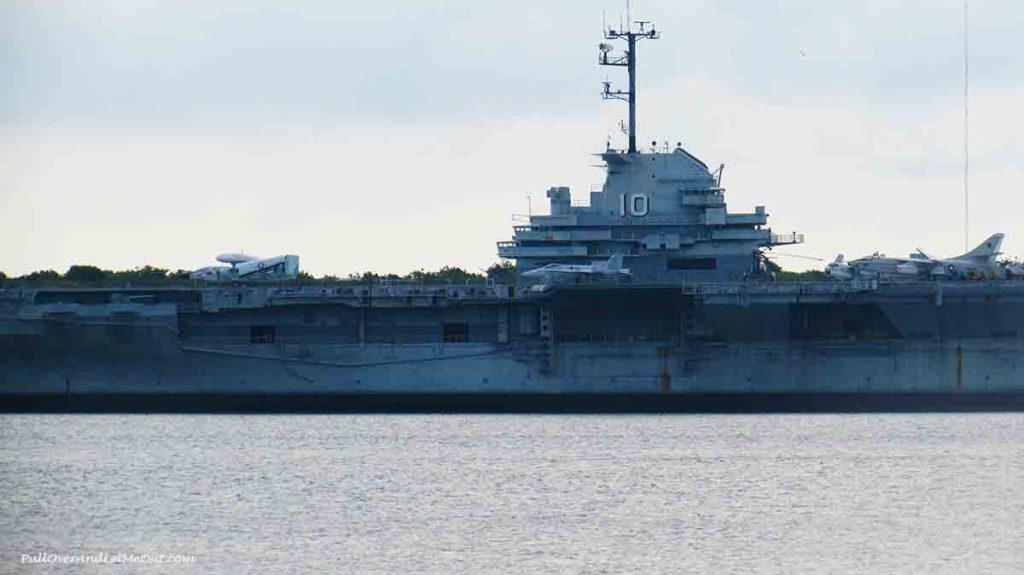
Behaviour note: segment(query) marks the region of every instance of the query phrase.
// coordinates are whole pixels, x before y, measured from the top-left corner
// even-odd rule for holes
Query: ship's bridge
[[[568,187],[552,187],[546,192],[550,202],[550,214],[530,216],[529,225],[515,226],[513,240],[497,244],[499,257],[515,259],[519,273],[552,263],[590,264],[618,253],[624,255],[624,267],[631,270],[634,281],[652,284],[741,279],[758,270],[758,253],[762,248],[803,242],[801,234],[775,234],[768,226],[768,214],[763,206],[757,206],[752,213],[729,213],[721,183],[721,167],[714,175],[704,163],[678,145],[674,148],[637,154],[608,149],[601,155],[607,170],[606,180],[599,190],[591,191],[587,202],[574,201]]]

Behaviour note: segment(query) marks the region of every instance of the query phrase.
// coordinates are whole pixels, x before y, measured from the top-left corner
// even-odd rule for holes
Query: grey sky
[[[243,248],[259,254],[298,253],[314,273],[397,271],[450,264],[481,268],[496,259],[493,242],[511,235],[510,212],[525,212],[527,193],[540,210],[549,185],[570,185],[581,198],[602,174],[590,166],[625,110],[599,99],[600,80],[620,76],[594,65],[603,9],[614,22],[623,6],[617,2],[237,2],[120,0],[81,2],[0,0],[0,266],[8,275],[87,262],[114,268],[150,264],[189,268],[206,264],[216,253]],[[830,258],[840,250],[854,256],[880,249],[899,254],[920,246],[943,255],[962,249],[962,2],[688,2],[634,1],[634,17],[656,22],[664,37],[640,48],[641,139],[676,140],[714,166],[724,161],[730,206],[738,212],[766,203],[775,229],[805,231],[809,243],[786,251]],[[1009,253],[1024,253],[1024,113],[1024,4],[981,0],[971,4],[972,240],[1004,230]]]

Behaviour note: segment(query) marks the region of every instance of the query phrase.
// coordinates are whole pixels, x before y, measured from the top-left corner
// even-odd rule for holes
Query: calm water
[[[528,572],[617,573],[621,572],[1024,573],[1024,415],[536,416],[0,416],[0,573],[40,570],[20,563],[21,553],[176,553],[196,556],[192,566],[44,566],[43,572],[358,572]]]

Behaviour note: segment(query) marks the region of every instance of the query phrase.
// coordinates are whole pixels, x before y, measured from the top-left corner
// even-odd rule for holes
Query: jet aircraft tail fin
[[[595,262],[592,267],[594,272],[603,273],[615,273],[622,270],[623,257],[620,252],[615,252],[608,260]]]
[[[841,253],[837,255],[837,256],[833,262],[833,263],[840,264],[845,263],[845,255]]]
[[[1005,237],[1003,233],[995,233],[975,248],[958,258],[966,258],[984,260],[988,260],[994,257],[1000,253],[1000,249],[1002,242]]]
[[[607,271],[614,271],[618,270],[622,268],[623,258],[622,254],[620,252],[616,252],[610,257],[608,261],[604,263]]]
[[[594,262],[590,267],[590,271],[600,274],[619,275],[630,275],[630,270],[623,267],[623,254],[620,252],[616,252],[607,260]]]

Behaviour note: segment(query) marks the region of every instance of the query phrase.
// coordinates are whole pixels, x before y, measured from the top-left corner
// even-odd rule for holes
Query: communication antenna
[[[968,24],[968,2],[964,1],[964,143],[964,174],[963,178],[964,200],[964,245],[965,253],[969,248],[969,132],[969,102],[968,98],[969,78]]]
[[[816,257],[796,254],[778,253],[773,253],[772,255],[762,254],[765,258],[772,259],[778,257],[789,257],[809,260],[816,261],[826,261],[822,258]]]
[[[618,66],[627,68],[629,83],[628,90],[612,90],[610,82],[604,81],[603,100],[616,99],[625,101],[629,104],[628,127],[627,131],[629,142],[628,153],[633,154],[637,153],[636,142],[637,133],[636,126],[636,48],[638,40],[647,39],[658,39],[660,35],[649,21],[632,22],[629,0],[626,4],[627,18],[626,25],[620,25],[619,29],[605,28],[604,33],[605,40],[624,40],[627,44],[626,50],[622,55],[612,54],[614,48],[611,44],[602,42],[599,46],[599,55],[598,64],[606,66]]]

